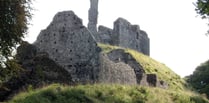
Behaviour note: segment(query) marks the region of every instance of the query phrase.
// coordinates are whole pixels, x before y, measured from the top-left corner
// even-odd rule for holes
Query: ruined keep
[[[146,74],[143,68],[140,63],[135,60],[133,56],[126,52],[122,49],[113,50],[108,53],[101,52],[101,48],[97,45],[98,42],[121,46],[122,47],[134,49],[143,53],[149,56],[149,39],[147,35],[144,31],[140,30],[138,25],[132,25],[126,20],[122,18],[117,19],[114,23],[114,28],[112,29],[103,26],[99,26],[98,31],[96,26],[97,24],[97,18],[98,12],[94,13],[93,11],[97,11],[98,6],[94,7],[94,5],[98,5],[98,0],[91,0],[91,7],[89,11],[89,18],[88,29],[84,26],[81,19],[75,15],[74,11],[67,11],[59,12],[54,16],[53,20],[46,29],[42,30],[33,45],[36,52],[34,55],[34,57],[44,54],[47,57],[52,60],[67,72],[70,76],[72,82],[84,84],[89,83],[109,83],[132,84],[136,84],[148,86],[156,86],[166,88],[166,83],[160,82],[155,74]],[[23,61],[23,65],[24,64],[30,65],[27,62]]]
[[[124,50],[114,50],[107,54],[102,53],[100,48],[97,46],[97,42],[103,43],[120,46],[121,47],[134,49],[147,55],[149,55],[149,39],[146,33],[140,29],[138,25],[133,25],[126,20],[122,18],[118,18],[114,23],[114,28],[112,29],[103,26],[99,26],[98,31],[97,30],[98,3],[98,0],[90,0],[91,4],[89,11],[89,18],[88,29],[83,25],[81,19],[75,15],[73,11],[65,11],[57,13],[48,27],[40,32],[39,36],[34,44],[37,48],[37,52],[42,53],[47,53],[48,57],[64,68],[68,72],[70,73],[73,82],[82,83],[91,83],[102,82],[111,83],[134,84],[138,84],[145,85],[154,84],[147,81],[149,77],[145,72],[142,67],[131,55],[124,52]]]
[[[99,26],[98,33],[100,40],[99,38],[99,42],[104,43],[105,43],[122,47],[127,48],[133,49],[138,51],[144,54],[149,56],[150,52],[149,47],[150,49],[150,41],[148,37],[148,36],[145,31],[140,30],[139,26],[137,25],[133,25],[126,20],[122,18],[118,18],[114,23],[114,28],[112,29],[102,26]]]
[[[99,26],[98,29],[98,33],[97,31],[97,27],[98,9],[98,0],[90,0],[91,2],[91,6],[89,10],[89,20],[88,27],[89,31],[93,34],[97,42],[109,44],[132,49],[136,50],[144,54],[149,56],[150,54],[150,41],[148,36],[146,32],[142,30],[139,29],[141,28],[137,25],[133,25],[129,22],[126,20],[122,18],[118,18],[114,23],[114,28],[112,29],[108,28],[104,26]]]
[[[81,19],[72,11],[68,11],[58,12],[54,17],[52,21],[46,29],[42,30],[38,36],[36,41],[32,44],[24,42],[18,47],[17,51],[16,58],[18,62],[25,70],[18,77],[13,78],[4,84],[9,89],[2,89],[0,86],[0,101],[3,100],[14,92],[29,85],[36,87],[52,83],[61,83],[73,85],[78,84],[111,83],[151,86],[155,87],[168,88],[168,84],[166,82],[159,80],[156,74],[146,74],[144,69],[140,63],[140,61],[137,61],[132,55],[128,53],[123,49],[116,49],[111,51],[107,53],[101,51],[103,50],[98,45],[98,43],[102,43],[106,44],[115,45],[126,48],[130,48],[138,51],[146,55],[149,55],[149,39],[146,33],[140,29],[138,25],[133,25],[126,20],[122,18],[118,18],[114,23],[114,27],[113,29],[103,26],[99,26],[97,31],[98,2],[98,0],[91,0],[91,6],[89,10],[89,20],[88,27],[84,26]]]

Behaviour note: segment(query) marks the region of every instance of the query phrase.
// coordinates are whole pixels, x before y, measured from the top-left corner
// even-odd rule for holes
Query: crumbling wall
[[[122,49],[117,49],[115,50],[108,52],[110,53],[100,55],[100,62],[101,62],[99,75],[99,79],[97,79],[101,82],[110,83],[130,84],[137,84],[145,86],[159,87],[164,88],[168,88],[168,86],[165,81],[159,80],[156,74],[146,74],[143,67],[142,67],[140,63],[135,60],[133,56],[128,53],[127,53]]]
[[[92,82],[96,77],[93,72],[97,71],[99,63],[98,61],[99,53],[97,53],[101,50],[97,47],[97,44],[94,38],[91,34],[87,29],[87,28],[83,26],[82,21],[82,20],[75,15],[74,12],[70,11],[63,11],[65,12],[60,12],[56,14],[53,20],[49,26],[44,30],[42,30],[38,37],[36,42],[34,43],[37,47],[39,50],[39,52],[46,52],[48,53],[50,58],[63,67],[71,74],[73,81],[81,82],[85,83],[88,82]]]
[[[97,31],[97,26],[98,12],[98,0],[90,0],[90,6],[88,18],[89,22],[88,23],[88,28],[92,33],[96,33]]]
[[[118,62],[116,63],[110,59],[107,55],[108,54],[102,54],[101,52],[100,58],[100,62],[101,62],[99,74],[98,78],[98,82],[101,83],[111,83],[116,84],[114,83],[119,84],[127,84],[132,85],[137,84],[137,81],[136,76],[134,70],[135,69],[133,69],[127,64],[123,62]]]
[[[107,44],[119,46],[121,47],[133,49],[142,53],[146,55],[149,55],[150,53],[150,42],[149,37],[148,37],[146,32],[142,31],[138,25],[133,25],[129,22],[126,20],[122,18],[118,18],[114,23],[114,28],[112,29],[103,26],[99,26],[98,33],[96,35],[98,39],[96,40],[99,42]]]
[[[150,49],[149,51],[150,45],[150,41],[146,33],[147,32],[141,31],[138,25],[133,25],[129,22],[126,20],[122,18],[118,18],[114,23],[114,28],[112,29],[102,26],[99,26],[98,31],[97,30],[98,9],[98,0],[90,0],[90,4],[91,4],[89,11],[88,19],[89,19],[88,25],[88,29],[92,34],[95,38],[97,42],[99,42],[107,44],[116,45],[121,47],[130,48],[138,51],[144,54],[149,56],[150,54]]]
[[[118,49],[114,50],[108,53],[107,55],[109,59],[116,63],[117,63],[121,62],[126,64],[130,66],[134,71],[136,76],[137,83],[140,84],[141,81],[143,77],[143,74],[145,74],[145,72],[141,65],[137,62],[136,61],[129,53],[124,53],[126,52],[122,49]]]
[[[141,37],[140,40],[141,41],[140,44],[141,52],[144,53],[144,54],[149,56],[150,54],[150,40],[146,32],[142,30],[140,30]]]
[[[141,51],[139,44],[140,44],[139,37],[137,37],[137,32],[139,36],[139,33],[135,30],[135,26],[133,26],[126,20],[122,18],[117,19],[114,23],[114,26],[113,33],[115,36],[113,37],[117,37],[112,39],[116,39],[118,38],[117,42],[114,43],[114,45],[117,45],[122,47],[134,49],[138,51]]]
[[[113,34],[114,35],[112,39],[114,40],[113,46],[114,45],[118,45],[118,46],[132,49],[136,50],[146,55],[149,55],[149,39],[146,33],[140,30],[139,26],[137,25],[133,25],[129,22],[126,20],[122,18],[118,18],[114,23]]]
[[[41,53],[47,53],[48,57],[64,68],[70,75],[74,83],[79,83],[83,84],[88,83],[95,83],[99,82],[106,83],[134,84],[138,84],[148,86],[158,86],[159,82],[156,76],[152,80],[152,76],[146,74],[143,68],[132,56],[121,49],[114,50],[106,54],[100,53],[101,49],[97,46],[97,42],[91,32],[82,24],[82,20],[75,15],[73,11],[66,11],[57,13],[48,27],[44,30],[42,30],[34,44],[37,48],[36,52]],[[124,19],[120,18],[114,23],[114,28],[113,30],[109,28],[102,26],[99,27],[99,32],[98,32],[101,42],[105,42],[110,44],[133,49],[137,50],[147,55],[149,51],[147,48],[149,44],[149,39],[146,34],[146,33],[140,30],[138,25],[132,25]],[[162,84],[164,82],[160,82]]]
[[[113,40],[114,41],[112,38],[113,30],[110,28],[103,26],[100,25],[98,28],[98,35],[100,39],[97,41],[99,42],[107,44],[113,44]]]

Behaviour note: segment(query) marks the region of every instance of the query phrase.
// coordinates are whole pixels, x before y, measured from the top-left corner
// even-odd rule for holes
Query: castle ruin
[[[108,53],[103,53],[97,43],[103,43],[133,49],[143,53],[146,55],[149,55],[149,39],[146,33],[140,29],[138,25],[133,25],[126,20],[122,18],[118,18],[114,23],[114,28],[112,29],[103,26],[99,26],[97,31],[98,0],[91,0],[91,6],[89,10],[89,21],[87,29],[83,24],[81,19],[75,15],[74,11],[65,11],[57,13],[50,24],[47,28],[41,31],[36,41],[33,45],[37,48],[37,53],[46,53],[50,59],[51,59],[66,70],[71,76],[73,82],[82,84],[89,83],[109,83],[132,84],[137,84],[149,86],[161,86],[160,82],[157,80],[157,76],[154,74],[150,75],[146,74],[141,64],[136,61],[133,56],[127,53],[122,49],[117,49],[112,51]],[[152,78],[155,81],[150,81],[150,78]]]
[[[97,27],[98,9],[98,0],[90,0],[91,4],[91,6],[89,10],[89,20],[88,27],[89,31],[93,34],[97,42],[113,45],[119,46],[121,47],[133,49],[138,51],[144,54],[149,56],[150,54],[150,40],[146,32],[142,30],[139,29],[141,28],[137,25],[133,25],[129,22],[126,20],[122,18],[118,18],[114,23],[114,28],[112,29],[108,28],[104,26],[99,26],[98,31],[97,33]]]
[[[88,27],[84,26],[81,19],[72,11],[68,11],[58,12],[54,17],[52,21],[47,28],[41,31],[36,40],[33,44],[29,44],[24,42],[18,47],[16,57],[18,63],[26,70],[18,76],[18,79],[13,79],[5,84],[9,89],[14,90],[22,89],[21,88],[30,84],[36,87],[38,87],[44,84],[56,83],[73,84],[80,84],[107,83],[135,85],[153,86],[154,87],[168,88],[168,84],[163,81],[158,79],[156,74],[146,74],[144,69],[140,63],[140,61],[137,61],[132,55],[128,53],[123,49],[116,49],[111,51],[107,53],[101,52],[101,48],[97,44],[101,43],[119,46],[124,48],[128,48],[133,49],[146,55],[149,55],[149,39],[146,33],[140,29],[138,25],[133,25],[126,20],[122,18],[118,18],[114,23],[114,27],[113,29],[103,26],[99,26],[97,31],[98,2],[98,0],[91,0],[91,6],[89,10],[89,20]],[[12,92],[7,89],[0,89],[0,100],[3,100],[11,94]]]

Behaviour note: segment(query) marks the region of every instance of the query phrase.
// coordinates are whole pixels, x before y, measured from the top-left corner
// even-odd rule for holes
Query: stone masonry
[[[146,75],[143,68],[130,54],[126,53],[121,49],[112,51],[108,54],[100,53],[101,49],[97,46],[97,42],[120,46],[121,47],[133,49],[143,53],[149,56],[149,39],[146,33],[140,29],[138,25],[133,25],[126,20],[122,18],[118,18],[114,23],[114,27],[113,29],[103,26],[99,26],[98,31],[97,30],[98,3],[98,0],[90,0],[91,4],[89,11],[89,18],[88,29],[83,25],[81,19],[75,15],[73,11],[66,11],[57,13],[48,27],[44,30],[42,30],[34,44],[38,48],[37,52],[42,53],[46,53],[49,57],[51,59],[61,66],[70,73],[73,82],[84,83],[106,82],[111,83],[134,84],[147,85],[156,86],[159,84],[163,84],[163,82],[159,83],[156,76],[154,74]]]
[[[96,78],[97,77],[93,74],[97,74],[93,72],[97,71],[99,63],[98,60],[99,54],[95,52],[99,52],[100,50],[97,46],[97,44],[95,40],[91,34],[86,27],[83,26],[82,21],[82,20],[75,15],[73,11],[63,11],[65,12],[60,12],[56,14],[53,20],[49,26],[44,30],[42,30],[38,37],[36,42],[34,43],[37,47],[39,50],[39,52],[44,52],[48,53],[49,57],[64,68],[71,74],[73,81],[78,82],[84,83],[86,82],[90,82]]]
[[[97,46],[97,42],[120,46],[122,47],[134,49],[143,53],[149,56],[149,39],[146,33],[140,29],[138,25],[133,25],[126,20],[122,18],[118,18],[114,23],[114,27],[113,29],[103,26],[99,26],[98,31],[97,30],[98,0],[91,0],[91,7],[89,11],[89,20],[88,29],[83,25],[81,19],[75,15],[73,11],[65,11],[57,13],[48,27],[40,32],[39,36],[34,44],[37,49],[37,53],[44,53],[48,55],[48,57],[64,68],[71,76],[73,82],[82,84],[89,83],[109,83],[132,84],[138,84],[148,86],[159,86],[164,87],[160,84],[165,84],[163,81],[159,82],[155,74],[151,74],[147,75],[144,70],[140,63],[135,60],[132,56],[121,49],[117,49],[112,51],[108,53],[102,53],[100,48]],[[94,37],[99,37],[99,39]]]
[[[150,49],[149,51],[150,45],[150,41],[148,36],[146,32],[141,30],[140,29],[138,25],[133,25],[126,20],[122,18],[118,18],[114,23],[114,28],[112,29],[102,26],[99,26],[98,31],[97,33],[97,31],[98,5],[98,0],[90,0],[91,2],[91,6],[89,12],[89,19],[88,28],[90,31],[94,36],[97,41],[102,43],[114,45],[126,48],[128,48],[136,50],[144,54],[149,56],[150,54]]]
[[[157,75],[155,74],[146,74],[141,64],[136,61],[133,56],[128,53],[127,53],[122,49],[116,49],[106,54],[100,55],[100,70],[98,78],[98,81],[104,83],[111,83],[130,84],[137,84],[145,86],[150,86],[157,87],[166,88],[168,87],[166,83],[163,81],[158,80]]]
[[[88,28],[92,33],[96,33],[97,31],[97,26],[98,12],[98,0],[90,0],[90,6],[91,4],[89,11],[89,15],[88,20],[89,18]]]
[[[138,51],[146,55],[149,55],[149,38],[145,31],[140,30],[139,25],[133,25],[126,20],[122,18],[118,18],[114,23],[114,27],[113,29],[100,25],[97,32],[98,1],[98,0],[91,0],[91,6],[89,10],[89,18],[88,29],[84,26],[81,19],[75,15],[73,11],[68,11],[58,12],[53,19],[53,20],[47,28],[41,31],[34,44],[23,43],[17,50],[16,58],[20,64],[26,71],[19,76],[21,78],[17,79],[9,80],[9,83],[3,84],[10,88],[8,89],[17,90],[21,88],[30,84],[37,87],[41,85],[38,84],[59,83],[71,84],[102,83],[111,83],[122,84],[151,86],[164,88],[168,88],[168,84],[166,82],[158,80],[157,75],[155,74],[146,74],[143,67],[141,66],[140,61],[136,61],[134,57],[128,53],[126,53],[124,49],[119,49],[113,50],[107,53],[101,52],[101,49],[97,45],[98,42],[112,45],[116,45],[121,47],[133,49]],[[4,89],[0,88],[0,100],[4,100],[6,96],[11,95],[11,92]]]
[[[149,39],[146,33],[140,30],[139,26],[137,25],[131,25],[131,23],[130,23],[126,20],[122,18],[118,18],[114,23],[113,36],[113,45],[117,45],[121,47],[130,48],[138,51],[146,55],[149,55]]]
[[[119,46],[121,47],[133,49],[138,51],[146,55],[149,55],[150,53],[150,49],[149,51],[150,46],[148,45],[150,45],[149,41],[150,43],[149,37],[148,37],[146,32],[140,29],[138,25],[133,25],[129,22],[126,20],[122,18],[118,18],[114,23],[114,28],[112,29],[102,26],[99,26],[98,33],[100,39],[98,39],[99,42],[107,44]]]
[[[129,65],[123,62],[117,62],[113,61],[109,58],[107,54],[101,54],[100,57],[100,70],[98,78],[98,82],[102,83],[106,83],[110,84],[109,83],[113,84],[115,83],[119,84],[123,84],[136,85],[137,84],[137,80],[135,72],[133,68]]]
[[[36,42],[34,44],[37,49],[34,51],[38,54],[44,54],[67,71],[70,75],[72,79],[71,81],[75,83],[79,83],[83,84],[90,83],[108,83],[131,84],[136,84],[148,86],[154,86],[165,87],[160,84],[165,84],[163,81],[159,82],[155,74],[151,74],[147,75],[141,65],[131,55],[127,53],[122,49],[117,49],[112,51],[108,53],[102,53],[100,48],[97,46],[97,42],[92,34],[82,23],[81,19],[75,15],[73,11],[66,11],[57,13],[50,24],[46,29],[42,30],[37,38]],[[112,30],[108,28],[101,26],[99,28],[99,33],[110,34],[113,35],[102,35],[113,38],[120,37],[112,34],[115,32],[121,33],[122,36],[125,31],[129,33],[136,36],[137,34],[132,33],[132,32],[140,31],[138,26],[133,26],[128,22],[123,19],[119,19],[116,27]],[[112,41],[107,41],[107,43],[110,42],[117,45],[117,42],[123,42],[112,39]],[[117,28],[117,26],[124,29],[128,28],[128,30],[123,30]],[[129,40],[134,39],[134,36],[131,38],[130,36]],[[25,53],[27,58],[30,54]],[[128,27],[132,27],[131,29]]]
[[[129,22],[126,20],[122,18],[118,18],[114,23],[114,27],[113,29],[103,26],[99,26],[98,30],[98,34],[93,34],[98,38],[97,41],[99,42],[107,44],[119,46],[121,47],[133,49],[142,53],[146,55],[150,55],[150,49],[149,51],[150,45],[149,47],[150,43],[149,37],[148,37],[146,32],[140,29],[138,25],[133,25]]]

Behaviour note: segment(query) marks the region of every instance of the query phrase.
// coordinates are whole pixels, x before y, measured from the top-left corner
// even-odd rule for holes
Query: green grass
[[[107,53],[115,49],[123,49],[127,52],[131,54],[137,61],[138,62],[140,63],[145,70],[145,72],[149,74],[150,73],[152,73],[157,74],[158,78],[158,79],[166,81],[169,85],[169,89],[178,90],[184,90],[185,81],[184,80],[180,78],[180,76],[175,73],[165,65],[151,58],[150,57],[143,54],[134,50],[130,49],[123,48],[115,46],[113,46],[105,44],[98,44],[98,46],[102,48],[103,52],[103,53]]]
[[[10,103],[209,103],[206,99],[202,97],[189,92],[179,92],[175,91],[156,88],[147,87],[122,85],[114,85],[100,84],[90,85],[68,86],[63,86],[58,84],[54,84],[49,86],[48,86],[41,89],[33,90],[23,93],[19,94],[16,96],[10,101],[7,102]]]

